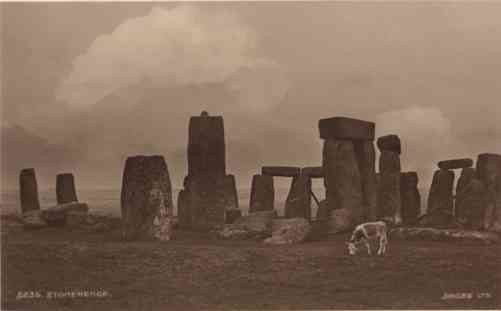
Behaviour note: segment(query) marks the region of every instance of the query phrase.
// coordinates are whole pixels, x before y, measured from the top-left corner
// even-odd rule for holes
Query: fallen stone
[[[386,136],[382,136],[377,139],[377,145],[380,151],[390,151],[394,152],[398,154],[401,154],[401,143],[399,137],[396,135],[384,135]]]
[[[263,166],[262,169],[262,175],[266,175],[284,177],[296,177],[300,175],[301,170],[299,167],[283,166]]]
[[[344,117],[332,117],[334,118],[321,119],[319,122],[319,126],[320,138],[324,139],[347,140],[374,140],[375,132],[375,123],[361,120]]]
[[[188,175],[195,178],[199,176],[209,175],[212,176],[226,176],[225,155],[224,123],[222,116],[209,116],[207,113],[200,116],[191,117],[189,123],[188,159]]]
[[[479,230],[484,229],[484,216],[487,205],[487,193],[486,188],[480,180],[476,179],[472,179],[467,185],[461,188],[460,192],[456,192],[455,211],[455,218],[457,223],[468,229]]]
[[[438,167],[441,169],[447,170],[451,169],[468,168],[473,166],[473,160],[468,158],[461,158],[463,159],[458,159],[446,160],[438,162]]]
[[[272,236],[264,240],[265,244],[279,245],[286,244],[293,244],[300,243],[304,241],[308,235],[311,229],[309,222],[304,218],[291,218],[289,219],[274,219],[272,225]]]
[[[392,229],[390,233],[390,239],[396,238],[397,239],[413,240],[432,241],[447,241],[470,242],[489,244],[499,243],[501,237],[497,234],[492,232],[455,229],[419,228],[408,228],[401,227]]]
[[[67,227],[74,228],[81,226],[86,224],[86,220],[88,215],[87,211],[68,211],[65,215],[65,224]]]
[[[454,172],[450,170],[437,170],[434,174],[428,198],[427,209],[427,214],[436,210],[444,210],[452,214],[453,208],[453,192],[454,176]]]
[[[322,166],[317,166],[319,167],[305,167],[301,169],[301,175],[304,175],[309,177],[310,178],[324,178],[324,171]]]
[[[343,221],[350,221],[350,224],[342,224],[353,228],[356,223],[360,223],[365,217],[364,213],[362,187],[362,182],[353,143],[346,140],[325,140],[323,150],[323,165],[325,173],[324,183],[326,186],[326,199],[331,211],[335,209],[343,210],[346,214]],[[330,224],[337,225],[336,221],[330,222]],[[338,229],[334,228],[332,230],[336,231]],[[329,216],[332,220],[333,215]]]
[[[84,215],[84,220],[88,212],[88,206],[86,203],[74,202],[62,204],[45,209],[41,210],[41,217],[51,226],[62,226],[66,225],[67,217],[68,214],[79,215]],[[70,226],[74,224],[71,222]],[[75,220],[71,219],[70,222]],[[74,216],[77,218],[79,216]],[[71,218],[71,216],[67,218]]]
[[[446,228],[453,228],[458,227],[454,220],[454,218],[451,212],[446,210],[442,210],[438,209],[423,215],[418,218],[417,224],[423,227]]]
[[[30,210],[23,213],[21,219],[22,224],[25,229],[37,229],[47,227],[48,225],[44,218],[43,218],[41,214],[41,210]]]
[[[311,179],[305,175],[301,175],[293,179],[291,187],[285,203],[285,218],[296,218],[298,217],[307,219],[311,219],[311,196],[312,186]]]
[[[164,230],[170,226],[170,219],[173,214],[173,208],[171,188],[171,184],[167,164],[162,156],[135,156],[127,158],[124,169],[121,196],[122,232],[124,240],[148,239],[169,240],[169,234]]]
[[[58,204],[63,204],[72,202],[76,202],[78,201],[75,188],[74,178],[73,174],[69,173],[59,174],[56,177],[56,196]]]
[[[224,225],[222,229],[217,232],[217,236],[222,239],[243,240],[261,240],[267,237],[271,236],[273,219],[277,216],[275,211],[261,211],[252,213],[247,216],[243,216],[235,220],[233,224]]]
[[[375,149],[372,141],[355,141],[354,144],[355,152],[360,173],[362,185],[362,196],[363,208],[362,213],[366,219],[366,220],[375,221],[377,217],[377,192],[375,166]]]
[[[236,219],[240,218],[242,215],[242,214],[241,210],[237,209],[229,209],[231,210],[226,210],[226,224],[232,224],[234,223]]]
[[[33,210],[39,210],[40,208],[37,183],[35,172],[33,168],[22,169],[19,179],[20,187],[20,194],[21,212],[24,213]]]
[[[416,172],[405,172],[401,173],[400,180],[400,187],[402,207],[402,223],[406,225],[415,224],[420,213],[421,207],[421,199],[420,194],[418,188],[418,176]]]
[[[273,177],[268,175],[254,175],[252,181],[250,200],[249,208],[249,212],[265,211],[269,211],[274,209],[274,188]]]

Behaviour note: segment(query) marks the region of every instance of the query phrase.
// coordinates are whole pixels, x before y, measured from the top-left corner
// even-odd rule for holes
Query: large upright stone
[[[364,216],[365,215],[369,221],[374,221],[377,217],[377,192],[375,166],[375,149],[372,141],[355,141],[354,144],[357,161],[361,177],[362,187]]]
[[[485,218],[484,222],[487,224],[485,227],[487,230],[492,231],[499,233],[501,233],[501,175],[496,176],[495,185],[495,207],[494,211],[491,215],[487,215],[487,216],[491,216],[491,218]]]
[[[307,176],[301,175],[293,180],[288,196],[285,203],[285,218],[304,218],[309,220],[311,217],[311,196],[312,186],[311,179]]]
[[[476,178],[476,173],[474,168],[469,167],[461,169],[461,173],[460,176],[456,185],[456,195],[462,192],[465,187],[474,179]]]
[[[455,210],[455,220],[465,228],[477,230],[483,229],[484,225],[484,217],[487,200],[486,189],[483,183],[477,179],[472,179],[467,185],[461,188],[459,192],[456,193]]]
[[[238,197],[235,178],[234,175],[226,175],[224,178],[223,182],[225,201],[225,208],[226,210],[237,209],[239,208]]]
[[[400,158],[397,152],[385,150],[381,150],[379,161],[379,172],[378,193],[377,197],[378,203],[378,218],[391,220],[394,224],[400,224],[402,221],[402,213],[401,206],[402,208],[400,185],[401,187],[400,181],[401,173]]]
[[[453,192],[454,176],[454,172],[450,170],[437,170],[434,174],[428,198],[427,210],[427,214],[431,213],[437,210],[445,211],[452,214],[453,208]]]
[[[189,123],[188,161],[188,175],[194,177],[202,175],[221,176],[226,175],[225,160],[225,152],[224,129],[223,118],[220,116],[208,116],[207,112],[202,112],[202,115],[198,117],[191,117]]]
[[[208,177],[190,179],[189,189],[191,194],[190,203],[191,228],[200,231],[206,231],[216,228],[225,224],[227,198],[225,186],[225,179],[212,176],[206,176]]]
[[[21,212],[23,213],[34,210],[39,210],[40,208],[37,183],[35,172],[33,168],[22,169],[19,179],[20,187],[20,194]]]
[[[374,140],[375,130],[375,123],[346,117],[332,117],[334,118],[321,119],[319,122],[319,126],[320,138],[327,140],[333,139],[336,140]]]
[[[58,204],[63,204],[73,202],[78,202],[75,187],[74,178],[73,174],[69,173],[65,173],[63,174],[58,174],[56,177],[56,196]]]
[[[401,144],[400,140],[398,136],[393,134],[388,135],[382,136],[377,139],[377,145],[380,151],[390,151],[394,152],[398,154],[401,154]]]
[[[486,229],[490,230],[493,221],[498,212],[497,210],[496,201],[501,200],[501,191],[499,194],[496,188],[496,180],[498,176],[501,176],[501,155],[489,153],[479,154],[477,159],[476,168],[477,177],[484,183],[487,191],[487,203],[484,218],[484,224]]]
[[[178,211],[177,209],[178,215],[178,223],[179,227],[183,229],[187,229],[191,228],[191,219],[190,206],[191,196],[189,190],[185,189],[183,189],[179,192],[178,197],[178,206],[177,204]]]
[[[352,227],[361,222],[365,217],[363,207],[363,199],[361,175],[358,166],[353,142],[348,140],[337,140],[329,139],[324,141],[323,152],[323,164],[325,176],[326,194],[327,203],[331,211],[330,218],[332,221],[333,229],[336,224],[336,214],[331,212],[336,209],[343,209],[344,212],[343,217],[348,226]]]
[[[418,176],[416,172],[405,172],[401,173],[400,180],[400,187],[402,207],[402,220],[403,224],[408,225],[415,224],[420,214],[421,199],[420,194],[418,188]]]
[[[249,212],[268,211],[274,209],[274,186],[273,177],[269,175],[254,175],[252,180],[250,200],[249,207]]]
[[[124,169],[121,196],[122,230],[123,236],[126,240],[143,239],[149,239],[170,240],[170,227],[173,208],[170,178],[167,165],[162,156],[135,156],[127,158]]]
[[[262,169],[262,174],[265,175],[284,177],[296,177],[300,175],[301,170],[299,167],[285,166],[263,166]]]

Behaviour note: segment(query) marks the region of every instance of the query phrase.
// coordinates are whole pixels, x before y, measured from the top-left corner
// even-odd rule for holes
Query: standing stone
[[[379,172],[380,170],[378,186],[378,219],[388,219],[392,221],[396,224],[402,223],[402,213],[401,208],[402,204],[401,199],[400,183],[401,169],[399,153],[387,150],[381,150],[379,161]]]
[[[319,220],[328,220],[330,215],[330,210],[326,200],[325,199],[320,201],[319,207],[317,210],[316,219]]]
[[[397,135],[391,134],[392,135],[387,135],[379,137],[377,140],[377,145],[379,150],[383,151],[391,151],[397,153],[399,156],[401,153],[401,143],[399,138]]]
[[[377,192],[375,166],[375,149],[372,141],[355,141],[354,144],[358,165],[360,172],[362,184],[363,201],[364,213],[370,221],[375,221],[377,218]]]
[[[190,200],[191,196],[188,189],[183,189],[179,192],[178,197],[178,223],[180,228],[185,229],[189,229],[191,226],[190,202]]]
[[[249,212],[265,211],[274,210],[274,186],[273,177],[268,175],[254,175],[252,181],[250,200],[249,208]]]
[[[495,194],[496,192],[495,201],[495,210],[493,214],[491,219],[487,219],[488,223],[488,227],[487,225],[485,229],[499,233],[501,233],[501,175],[498,175],[495,182]]]
[[[493,222],[497,213],[496,208],[496,201],[500,200],[501,192],[497,194],[496,187],[496,181],[497,177],[501,175],[501,155],[497,154],[486,153],[478,155],[476,168],[477,176],[484,184],[487,190],[487,203],[485,211],[484,220],[485,229],[490,230]]]
[[[309,220],[311,217],[311,199],[312,183],[309,177],[304,175],[300,175],[300,176],[294,179],[291,185],[291,188],[285,203],[285,218],[304,218]]]
[[[170,178],[167,165],[162,156],[135,156],[127,158],[124,169],[121,196],[122,230],[123,236],[126,240],[143,239],[149,239],[170,240],[170,227],[173,208]]]
[[[454,172],[450,170],[437,170],[434,174],[429,194],[427,208],[427,212],[428,214],[438,210],[444,211],[448,213],[452,214],[453,208],[453,192],[454,176]]]
[[[226,210],[237,209],[238,211],[239,206],[238,201],[238,197],[235,178],[234,175],[226,175],[224,178],[224,188],[225,204],[225,208]]]
[[[402,208],[402,220],[403,224],[410,225],[416,223],[420,213],[421,199],[420,194],[418,188],[418,176],[416,172],[406,172],[401,174],[400,181],[400,185]]]
[[[195,178],[190,181],[189,188],[191,193],[190,204],[191,228],[200,231],[205,231],[210,230],[225,224],[226,210],[225,180],[224,179],[212,176],[208,176],[204,178]]]
[[[360,173],[358,166],[353,142],[346,140],[339,140],[329,139],[324,141],[323,152],[323,164],[325,175],[326,195],[327,203],[331,211],[330,218],[333,230],[337,226],[336,215],[331,212],[336,209],[343,209],[343,221],[347,226],[352,227],[364,220],[362,185]]]
[[[463,192],[464,188],[475,178],[476,178],[476,173],[474,168],[469,167],[461,169],[461,173],[456,186],[456,196],[462,192]],[[456,201],[457,203],[457,199],[456,197]]]
[[[462,187],[460,191],[456,193],[455,216],[456,222],[462,225],[464,228],[476,230],[481,230],[484,226],[484,217],[487,200],[486,189],[483,183],[477,179],[472,179],[466,186]]]
[[[21,212],[23,213],[34,210],[40,210],[37,182],[34,168],[28,168],[21,171],[19,180],[20,186],[20,194]]]
[[[202,175],[221,176],[226,175],[225,158],[225,150],[224,131],[223,118],[220,116],[210,116],[205,112],[199,117],[191,117],[189,123],[188,161],[188,175],[194,177]]]
[[[69,173],[64,174],[58,174],[56,178],[56,195],[58,204],[63,204],[73,202],[78,202],[75,187],[74,178],[73,174]]]

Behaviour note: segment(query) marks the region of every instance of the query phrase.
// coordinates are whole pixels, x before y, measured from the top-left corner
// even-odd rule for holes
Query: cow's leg
[[[384,246],[383,243],[383,239],[380,235],[379,240],[379,247],[377,253],[377,255],[381,255],[383,251]]]
[[[388,242],[387,235],[385,235],[387,234],[383,235],[382,240],[382,252],[380,253],[385,254],[386,252],[386,250]]]
[[[369,239],[364,239],[364,242],[367,248],[368,254],[368,255],[372,255],[372,252],[371,251]]]

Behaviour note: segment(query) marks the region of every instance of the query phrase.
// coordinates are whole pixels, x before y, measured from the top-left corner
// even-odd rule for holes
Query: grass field
[[[307,309],[395,308],[406,309],[482,308],[500,309],[501,247],[497,245],[480,245],[468,243],[413,242],[390,239],[388,253],[383,257],[370,257],[366,255],[348,256],[345,247],[346,235],[338,235],[327,241],[314,242],[290,246],[268,246],[255,242],[233,242],[208,239],[199,234],[178,231],[175,240],[167,243],[153,242],[122,242],[118,225],[109,233],[95,233],[49,228],[36,231],[26,231],[12,221],[2,218],[2,310],[178,310],[201,309]],[[100,290],[103,297],[47,298],[48,293],[82,292]],[[30,291],[40,294],[41,298],[28,298]],[[449,299],[441,299],[445,295],[449,295]]]

